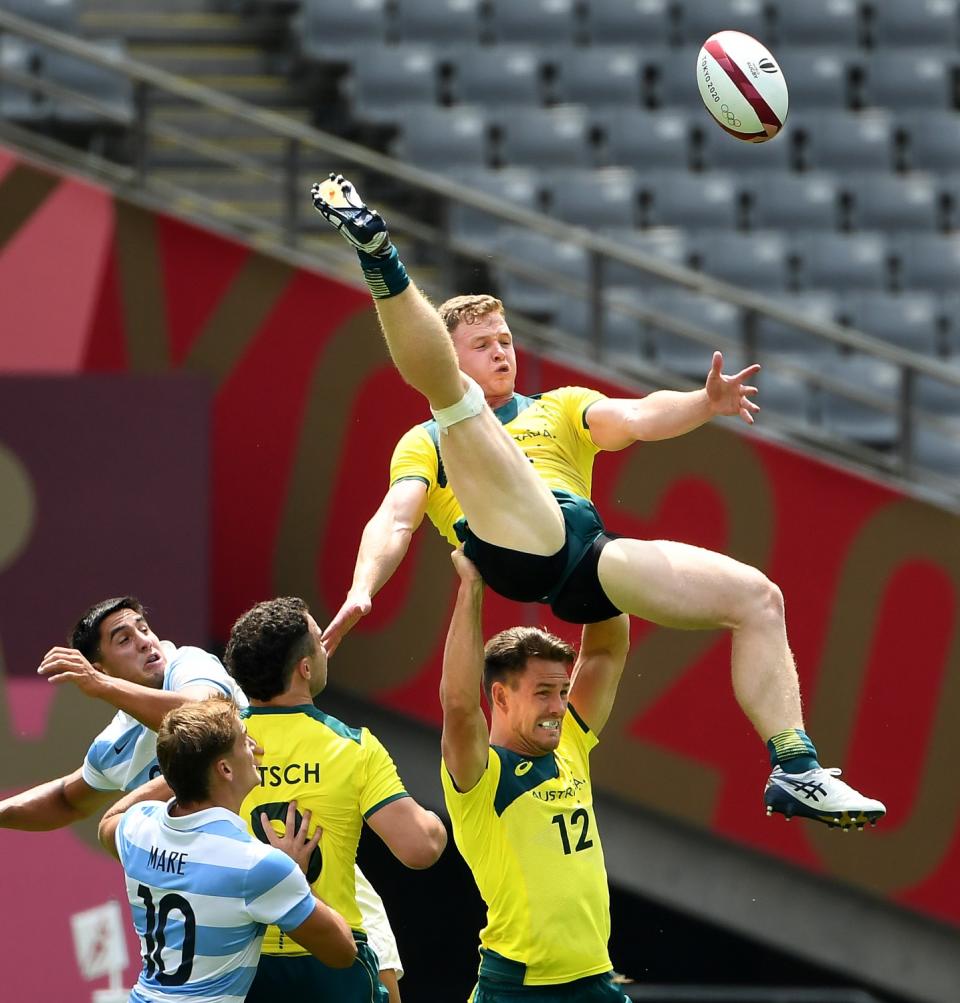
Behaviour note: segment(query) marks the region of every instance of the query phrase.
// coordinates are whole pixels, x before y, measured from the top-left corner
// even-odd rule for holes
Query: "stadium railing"
[[[0,33],[58,50],[127,79],[132,90],[133,120],[102,99],[79,93],[43,76],[0,64],[0,90],[7,84],[76,106],[101,119],[107,132],[122,133],[123,142],[89,144],[87,150],[70,147],[39,126],[0,119],[0,138],[105,179],[118,188],[155,199],[158,207],[189,215],[202,222],[355,281],[355,266],[344,244],[327,233],[308,202],[309,179],[324,176],[330,167],[358,177],[372,202],[390,205],[389,222],[409,258],[435,267],[416,271],[426,286],[440,294],[457,291],[459,269],[490,265],[490,251],[451,231],[451,207],[468,207],[500,222],[582,250],[588,264],[581,278],[566,276],[502,252],[497,267],[583,304],[587,330],[579,333],[511,315],[514,328],[536,346],[606,367],[611,378],[649,386],[695,386],[695,382],[638,353],[627,354],[608,343],[605,333],[615,315],[705,348],[718,348],[737,358],[766,361],[755,339],[758,318],[768,318],[805,334],[813,345],[825,342],[838,356],[859,354],[896,368],[897,394],[887,394],[834,377],[820,352],[774,359],[779,375],[798,379],[813,392],[840,398],[895,421],[896,437],[877,448],[838,435],[827,425],[769,413],[764,424],[778,438],[803,442],[960,511],[960,425],[956,418],[916,407],[918,380],[932,381],[944,389],[943,397],[960,399],[960,366],[891,345],[849,327],[806,317],[786,309],[774,300],[626,246],[603,234],[569,225],[301,123],[84,41],[0,10]],[[742,336],[732,340],[631,298],[606,295],[605,273],[612,268],[635,275],[637,285],[666,284],[731,304],[743,313]],[[957,464],[936,470],[919,464],[914,451],[920,428],[924,443],[934,439]],[[244,183],[257,194],[262,212],[239,208],[230,193]],[[206,115],[205,137],[188,127],[190,110]],[[170,165],[192,166],[171,180]],[[419,206],[419,213],[392,207]]]

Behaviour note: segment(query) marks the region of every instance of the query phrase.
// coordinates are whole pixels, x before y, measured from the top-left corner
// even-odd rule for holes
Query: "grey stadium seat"
[[[954,105],[954,79],[957,62],[957,53],[926,49],[908,49],[904,50],[885,50],[872,53],[866,62],[865,87],[866,104],[898,109],[915,107],[925,110],[948,109]]]
[[[690,237],[695,260],[703,272],[718,279],[766,293],[786,291],[792,282],[788,243],[782,235],[774,231],[760,231],[749,234],[719,232],[715,233],[703,232]]]
[[[356,117],[365,121],[390,123],[402,112],[409,114],[413,106],[433,107],[437,104],[438,92],[437,63],[434,50],[428,46],[370,46],[361,57],[355,61],[350,75],[343,85],[351,101]]]
[[[536,316],[552,318],[557,310],[559,288],[527,276],[519,275],[510,268],[512,264],[525,265],[561,281],[586,281],[587,271],[586,254],[581,248],[569,243],[556,241],[544,235],[524,230],[506,229],[497,241],[494,262],[494,270],[498,288],[508,310],[516,310]]]
[[[960,423],[960,389],[953,385],[932,377],[916,374],[914,385],[914,402],[917,407],[926,412],[937,416],[956,420]],[[951,366],[953,373],[960,374],[960,367]]]
[[[497,116],[501,131],[500,152],[505,165],[545,167],[583,167],[592,165],[594,158],[590,140],[588,120],[584,109],[578,106],[561,106],[551,109],[534,109],[520,108]]]
[[[402,120],[399,134],[393,145],[393,154],[402,159],[432,169],[440,170],[452,167],[484,167],[491,160],[488,138],[488,123],[481,109],[460,106],[454,109],[428,108],[418,109],[408,117]]]
[[[893,129],[889,117],[881,112],[853,113],[834,113],[828,116],[795,116],[792,126],[800,136],[803,160],[807,168],[831,168],[849,170],[861,169],[882,170],[893,167]]]
[[[763,3],[759,0],[684,0],[679,6],[680,31],[683,42],[699,46],[711,35],[719,30],[732,29],[742,31],[760,39],[768,37],[769,33]]]
[[[755,324],[756,345],[762,361],[771,356],[832,356],[837,354],[834,344],[789,324],[762,314],[757,314]],[[781,294],[771,298],[776,305],[801,318],[821,323],[836,323],[839,301],[835,294],[823,291],[790,294]]]
[[[69,33],[74,30],[78,17],[78,0],[0,0],[0,10],[19,16],[53,29]]]
[[[739,341],[742,331],[742,314],[738,308],[726,302],[690,291],[671,288],[659,288],[645,294],[644,301],[648,307],[659,311],[668,317],[701,329],[726,341]],[[682,374],[705,378],[710,366],[713,347],[681,336],[650,322],[644,325],[647,350],[657,363]],[[724,357],[724,371],[730,373],[742,368],[742,350],[726,351]]]
[[[52,118],[55,102],[47,95],[38,90],[34,91],[0,77],[0,117],[13,121],[40,123]],[[41,69],[42,51],[39,46],[11,36],[0,37],[0,67],[23,75],[37,75]]]
[[[591,43],[606,45],[612,44],[637,46],[666,45],[672,42],[673,26],[672,18],[673,4],[668,0],[591,0],[585,6],[587,32]]]
[[[518,106],[538,107],[543,104],[540,57],[537,48],[526,46],[501,46],[493,47],[461,47],[453,50],[449,62],[453,69],[453,91],[457,101],[493,107]]]
[[[836,176],[828,172],[787,173],[778,171],[758,172],[741,179],[741,184],[748,197],[748,216],[751,226],[762,229],[778,227],[791,230],[817,229],[828,230],[837,229],[841,220],[839,185]]]
[[[706,170],[729,170],[759,172],[785,172],[793,166],[795,158],[795,136],[789,117],[786,128],[772,140],[759,144],[749,143],[735,139],[720,128],[705,109],[701,108],[695,118],[697,125],[696,134],[698,140],[696,162]]]
[[[845,437],[854,439],[883,449],[897,440],[899,427],[896,411],[887,411],[824,388],[821,392],[821,405],[823,422],[831,430]],[[856,355],[847,357],[839,357],[823,370],[825,374],[849,386],[853,392],[858,390],[869,393],[884,401],[895,403],[899,392],[899,371],[897,367],[876,358]]]
[[[899,124],[906,137],[908,167],[917,170],[955,170],[960,162],[960,115],[954,112],[922,112],[918,111],[901,117]]]
[[[781,0],[772,7],[775,34],[778,46],[788,43],[792,45],[832,45],[853,48],[859,44],[862,32],[859,0]]]
[[[645,168],[687,168],[691,161],[691,122],[685,110],[667,109],[654,112],[630,108],[599,119],[606,146],[606,158],[608,163],[626,166],[641,165]]]
[[[472,189],[495,197],[504,202],[532,211],[540,211],[540,188],[538,176],[532,169],[510,168],[497,170],[473,168],[450,171],[452,179]],[[493,247],[497,242],[506,224],[503,220],[480,210],[461,204],[451,204],[448,221],[452,235],[485,248]]]
[[[479,41],[481,24],[479,0],[398,0],[395,22],[399,36],[402,40],[430,43],[466,43]]]
[[[876,46],[931,45],[951,45],[957,40],[957,0],[874,0],[870,5],[870,20],[871,36]]]
[[[850,323],[854,328],[894,346],[933,356],[938,350],[940,323],[939,309],[937,299],[930,294],[913,292],[894,295],[874,293],[853,295],[847,298],[843,309]]]
[[[938,430],[929,428],[921,423],[914,429],[913,460],[921,466],[948,477],[955,478],[960,477],[960,425],[954,430],[953,435],[949,437]]]
[[[293,34],[298,41],[302,58],[308,61],[338,61],[349,62],[353,52],[368,45],[386,41],[388,21],[386,0],[303,0],[300,10],[294,19]]]
[[[125,75],[64,52],[47,48],[42,59],[42,72],[44,76],[75,93],[92,99],[106,108],[103,115],[77,102],[61,98],[55,99],[55,118],[62,122],[85,124],[96,126],[108,121],[121,126],[128,126],[134,121],[133,88],[130,79]],[[96,41],[97,47],[108,53],[119,56],[126,55],[126,45],[121,39]]]
[[[659,228],[647,231],[623,228],[605,228],[600,233],[625,250],[631,250],[674,266],[689,267],[689,249],[687,239],[683,231],[673,228]],[[662,285],[663,280],[650,273],[645,273],[620,262],[608,259],[605,265],[604,285],[608,292],[619,286],[627,286],[632,288]]]
[[[641,60],[637,52],[629,49],[585,48],[576,47],[568,51],[559,65],[558,93],[561,100],[568,102],[581,102],[593,109],[608,106],[627,108],[640,105],[642,87]]]
[[[594,229],[607,226],[627,227],[636,225],[638,216],[637,177],[635,172],[627,168],[608,168],[599,170],[588,168],[563,171],[543,172],[547,198],[552,214],[570,223]]]
[[[900,261],[900,271],[902,282],[907,288],[926,289],[937,291],[951,292],[960,287],[960,236],[928,235],[913,235],[906,242]]]
[[[678,49],[656,50],[644,56],[644,61],[655,82],[653,89],[656,106],[665,108],[673,106],[692,107],[701,103],[698,87],[696,68],[699,46],[686,46]]]
[[[852,77],[863,61],[855,50],[828,48],[801,48],[783,45],[776,54],[788,85],[790,106],[802,111],[810,108],[823,107],[838,109],[850,108],[853,97]]]
[[[888,246],[885,239],[878,233],[845,234],[831,233],[808,233],[797,238],[796,250],[800,259],[800,272],[803,288],[835,289],[839,292],[860,289],[884,290],[889,284]]]
[[[852,215],[856,229],[912,230],[939,230],[942,216],[940,195],[932,177],[918,174],[904,176],[874,172],[863,172],[851,180],[850,189],[853,210]]]
[[[639,183],[644,210],[644,223],[648,226],[675,226],[679,227],[736,229],[739,225],[740,199],[735,178],[731,175],[718,172],[703,175],[679,172],[661,172],[644,172]]]
[[[575,41],[577,28],[576,7],[574,0],[525,0],[521,3],[516,0],[492,0],[489,12],[489,20],[496,41],[502,43],[526,42],[539,45],[556,44],[569,44]]]

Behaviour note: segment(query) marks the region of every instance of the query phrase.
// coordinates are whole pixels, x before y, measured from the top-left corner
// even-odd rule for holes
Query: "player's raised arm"
[[[577,713],[596,735],[600,734],[610,715],[629,649],[629,616],[621,616],[584,626],[579,654],[572,673],[570,701]]]
[[[747,382],[759,370],[759,365],[752,365],[733,375],[722,374],[723,356],[715,351],[705,385],[701,390],[685,392],[664,390],[654,392],[640,399],[602,399],[589,407],[587,418],[594,443],[603,450],[619,450],[636,441],[657,441],[682,435],[699,427],[716,416],[738,416],[748,424],[753,424],[753,415],[760,409],[751,399],[759,390]]]
[[[105,812],[98,827],[98,840],[105,851],[119,860],[119,853],[116,846],[116,831],[125,812],[134,805],[144,801],[165,801],[174,795],[164,777],[159,776],[127,794]]]
[[[343,638],[371,608],[373,597],[392,576],[406,555],[413,534],[422,522],[426,507],[427,487],[421,480],[407,479],[396,482],[390,487],[376,512],[364,528],[358,553],[352,585],[342,606],[325,630],[322,639],[328,655],[332,655]]]
[[[0,827],[25,831],[49,831],[68,826],[95,813],[117,796],[117,791],[103,791],[95,789],[82,778],[82,766],[69,775],[44,783],[0,801]]]
[[[443,715],[442,754],[445,767],[461,792],[469,791],[477,784],[486,768],[489,751],[489,731],[480,700],[483,671],[482,601],[483,583],[474,565],[458,550],[451,556],[460,578],[460,586],[445,645],[440,693]]]

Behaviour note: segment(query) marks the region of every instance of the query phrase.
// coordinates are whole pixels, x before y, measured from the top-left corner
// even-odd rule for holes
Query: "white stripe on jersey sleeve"
[[[251,917],[259,922],[268,923],[275,923],[296,908],[309,896],[312,910],[313,895],[301,870],[294,864],[293,868],[281,881],[253,900],[247,903],[247,908]]]

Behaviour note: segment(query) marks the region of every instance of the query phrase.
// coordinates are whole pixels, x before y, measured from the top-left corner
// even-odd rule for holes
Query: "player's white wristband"
[[[463,397],[453,405],[438,410],[430,409],[441,431],[445,433],[450,426],[479,414],[485,406],[485,398],[482,388],[467,374],[461,373],[468,383],[468,387]]]

